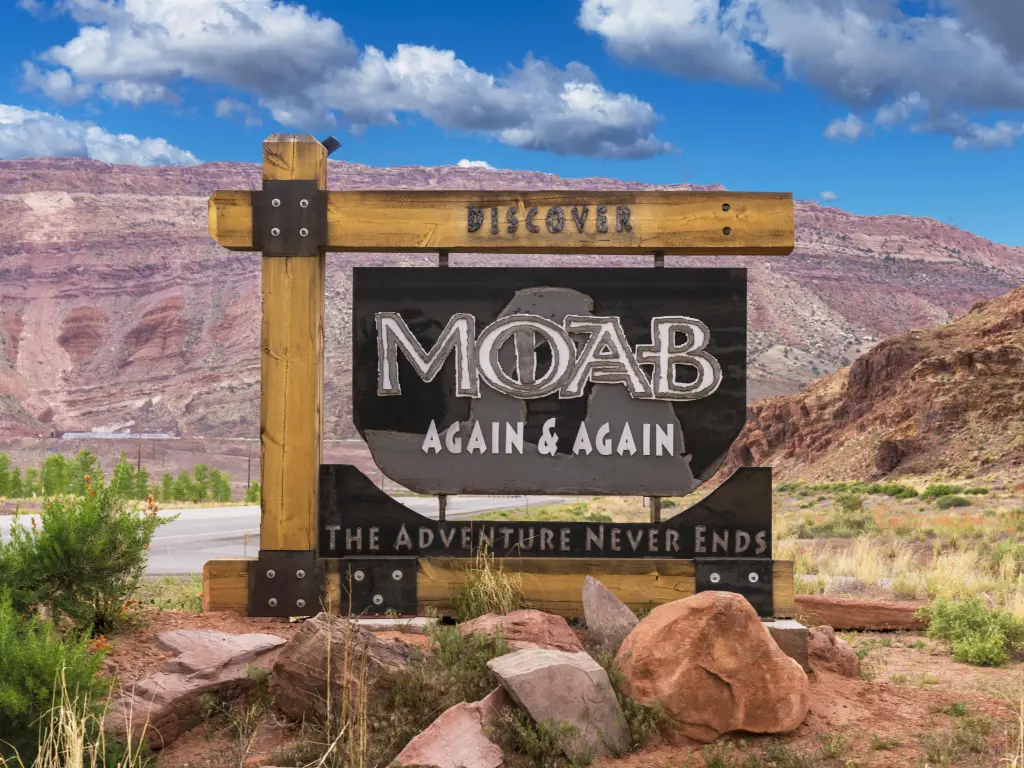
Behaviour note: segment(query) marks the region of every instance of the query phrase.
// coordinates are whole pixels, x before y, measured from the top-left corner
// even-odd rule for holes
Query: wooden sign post
[[[214,192],[209,201],[210,233],[223,248],[262,251],[261,381],[261,538],[258,558],[208,561],[203,574],[204,610],[232,609],[255,616],[311,616],[328,603],[339,607],[343,580],[356,613],[449,611],[451,594],[476,550],[485,545],[522,573],[525,597],[539,608],[567,615],[579,614],[580,588],[587,573],[598,577],[634,609],[648,608],[707,588],[732,589],[746,595],[763,616],[793,614],[792,564],[771,560],[771,470],[741,469],[701,502],[663,522],[653,512],[662,496],[687,494],[712,474],[742,425],[745,408],[746,291],[745,270],[659,270],[660,278],[644,270],[441,270],[431,274],[437,290],[424,287],[422,270],[355,271],[353,413],[383,473],[412,489],[436,494],[558,492],[646,495],[652,497],[652,524],[491,525],[427,520],[389,497],[352,466],[321,466],[325,251],[366,252],[651,254],[663,267],[665,254],[789,254],[794,236],[792,196],[783,193],[518,191],[326,191],[327,148],[310,135],[276,134],[263,143],[263,190]],[[537,442],[560,470],[521,471]],[[699,372],[694,382],[677,381],[675,366]],[[603,448],[614,423],[618,454]],[[484,457],[488,443],[502,456]],[[410,328],[410,316],[430,321]],[[569,425],[572,436],[554,436]]]

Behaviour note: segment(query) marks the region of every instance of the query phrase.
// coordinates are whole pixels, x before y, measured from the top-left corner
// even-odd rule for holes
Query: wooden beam
[[[261,439],[261,550],[314,550],[322,431],[325,258],[323,252],[316,256],[263,257],[262,262],[261,375],[260,429]],[[319,190],[326,187],[326,148],[310,135],[274,134],[263,143],[263,180],[316,180]],[[220,232],[230,217],[220,215],[221,211],[211,201]]]
[[[794,211],[791,193],[690,192],[680,191],[603,192],[460,191],[329,191],[327,251],[381,252],[595,253],[740,254],[789,254],[794,248]],[[236,250],[253,250],[252,223],[252,194],[248,191],[215,191],[209,202],[209,231],[219,245]],[[470,207],[480,210],[476,231],[470,231]],[[598,206],[604,206],[604,232],[598,231]],[[629,208],[628,223],[617,220],[619,207]],[[509,209],[515,210],[515,231],[510,233]],[[528,231],[527,218],[533,208],[537,211],[530,224],[537,232]],[[492,221],[492,208],[498,213]]]
[[[634,611],[648,610],[658,605],[691,596],[694,592],[694,563],[690,560],[652,559],[636,560],[556,558],[507,558],[504,562],[505,571],[520,574],[524,593],[528,602],[537,609],[568,617],[582,615],[582,586],[586,575],[592,575],[614,592]],[[453,614],[452,594],[465,577],[472,560],[453,558],[421,558],[418,563],[417,588],[418,614]],[[212,560],[204,568],[204,610],[235,610],[244,614],[247,609],[247,571],[250,560]],[[793,563],[788,561],[773,561],[773,584],[775,616],[794,617],[796,608],[793,597]],[[330,603],[336,610],[345,609],[340,593],[340,560],[327,562],[327,591],[332,597]]]

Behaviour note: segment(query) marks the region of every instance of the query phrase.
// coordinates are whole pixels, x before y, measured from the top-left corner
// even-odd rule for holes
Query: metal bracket
[[[321,601],[325,579],[323,562],[317,559],[315,551],[260,550],[257,561],[250,564],[248,572],[249,592],[248,615],[255,617],[284,617],[316,615],[322,611]]]
[[[312,180],[264,180],[262,190],[253,192],[253,231],[254,245],[263,252],[263,256],[317,256],[327,243],[327,191],[317,189],[317,182]]]
[[[415,616],[417,612],[417,557],[379,557],[375,558],[341,558],[341,609],[355,616],[382,616],[390,611],[402,616]]]
[[[696,558],[695,562],[695,592],[714,590],[738,593],[748,600],[760,616],[774,616],[773,586],[772,582],[773,560],[766,558]]]

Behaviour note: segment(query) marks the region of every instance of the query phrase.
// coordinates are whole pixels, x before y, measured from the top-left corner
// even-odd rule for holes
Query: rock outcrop
[[[460,624],[459,631],[464,637],[476,633],[492,636],[499,633],[511,650],[536,649],[546,649],[573,652],[584,652],[582,644],[565,619],[559,616],[531,609],[523,609],[503,615],[488,614]]]
[[[734,593],[708,591],[655,608],[629,635],[616,656],[616,663],[625,677],[625,692],[638,702],[649,706],[662,701],[673,735],[710,743],[726,732],[738,731],[779,734],[792,731],[805,719],[808,709],[808,677],[799,664],[781,651],[747,600]]]
[[[822,625],[810,628],[808,642],[808,655],[811,666],[815,671],[826,670],[845,676],[858,678],[860,674],[860,661],[853,647],[845,641],[837,637],[832,627]]]

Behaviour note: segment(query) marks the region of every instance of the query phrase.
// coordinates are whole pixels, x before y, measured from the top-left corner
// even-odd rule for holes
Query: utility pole
[[[248,459],[247,482],[247,491],[250,487],[251,483],[251,471],[252,447],[251,444],[248,448]]]

